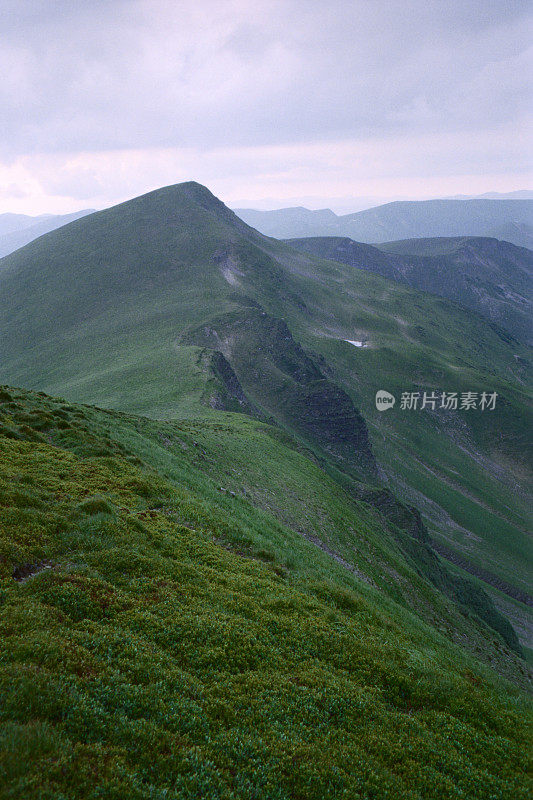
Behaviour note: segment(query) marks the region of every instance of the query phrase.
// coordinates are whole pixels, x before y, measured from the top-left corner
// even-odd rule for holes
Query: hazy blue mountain
[[[533,340],[533,292],[533,254],[531,250],[492,238],[472,237],[413,239],[381,244],[379,248],[343,237],[311,237],[299,239],[285,240],[299,251],[330,259],[378,274],[421,290],[450,299],[479,313],[520,340],[529,343]]]
[[[40,236],[93,212],[92,208],[64,215],[43,215],[35,217],[8,213],[0,216],[0,257],[7,255],[32,241]]]
[[[533,248],[533,200],[487,199],[457,200],[444,199],[423,201],[398,201],[350,214],[338,216],[329,210],[313,211],[302,208],[271,211],[254,211],[242,209],[236,212],[246,222],[267,235],[279,238],[297,238],[307,236],[347,236],[359,242],[376,243],[402,239],[435,237],[480,236],[502,239],[523,247]]]
[[[11,213],[0,214],[0,236],[20,230],[31,226],[43,220],[50,215],[33,216]]]
[[[520,200],[533,199],[533,191],[529,190],[518,190],[506,193],[496,192],[489,192],[479,195],[456,195],[446,199],[458,199],[462,200],[467,199],[498,199],[502,200],[505,199]]]
[[[331,209],[311,210],[304,207],[292,207],[275,210],[265,211],[250,209],[235,209],[235,213],[248,224],[265,234],[277,238],[290,238],[294,236],[317,235],[317,233],[323,233],[327,235],[330,231],[335,231],[339,218]],[[298,233],[294,233],[296,229]]]

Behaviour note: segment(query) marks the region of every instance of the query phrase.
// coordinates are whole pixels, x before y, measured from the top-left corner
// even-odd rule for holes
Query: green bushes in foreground
[[[2,421],[11,434],[0,438],[0,797],[48,800],[101,798],[309,800],[367,798],[475,798],[508,800],[528,797],[525,701],[522,693],[497,680],[423,625],[409,627],[407,614],[359,587],[357,580],[342,586],[337,568],[318,550],[315,557],[327,566],[314,578],[253,549],[256,527],[277,537],[283,528],[249,505],[249,529],[242,514],[237,519],[212,500],[207,482],[204,496],[165,478],[92,432],[104,455],[92,455],[90,435],[80,444],[80,454],[60,444],[45,424],[40,441],[26,441],[7,410]],[[312,545],[286,530],[294,548],[312,554]]]

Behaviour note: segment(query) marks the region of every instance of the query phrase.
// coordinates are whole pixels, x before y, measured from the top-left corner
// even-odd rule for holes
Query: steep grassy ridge
[[[527,798],[525,696],[465,654],[435,630],[372,584],[372,552],[401,567],[401,553],[369,507],[353,503],[308,458],[275,431],[251,419],[213,411],[211,420],[163,423],[71,404],[5,387],[0,398],[0,490],[1,494],[0,583],[0,626],[4,645],[0,656],[0,794],[13,798],[254,798],[281,800],[297,798]],[[331,533],[328,549],[344,548],[344,564],[310,539],[316,529]],[[431,586],[408,579],[409,592],[431,598]],[[499,642],[491,656],[510,666],[514,659]],[[358,571],[345,566],[360,547]],[[524,679],[518,659],[513,680]],[[282,465],[284,478],[269,466],[272,462]],[[298,519],[308,527],[300,534],[294,529]],[[476,629],[465,617],[465,634]]]
[[[258,308],[252,307],[210,319],[208,323],[185,334],[182,341],[220,352],[235,365],[248,393],[255,403],[278,420],[285,428],[298,434],[311,446],[317,447],[341,468],[356,471],[359,475],[368,479],[375,478],[377,470],[370,446],[366,425],[347,393],[327,379],[316,364],[294,340],[285,322],[270,316]],[[252,378],[261,374],[260,386]]]
[[[374,454],[395,491],[421,509],[432,532],[445,543],[467,555],[472,562],[487,569],[527,593],[530,587],[531,555],[528,536],[531,502],[531,418],[529,393],[526,388],[528,355],[517,343],[511,346],[477,317],[427,295],[406,296],[401,288],[386,287],[376,280],[374,294],[369,291],[370,276],[345,272],[342,267],[335,276],[330,273],[322,294],[338,296],[335,318],[319,311],[312,323],[294,331],[305,347],[322,355],[331,366],[337,381],[350,392],[368,424]],[[496,391],[498,396],[495,412],[434,410],[402,411],[399,404],[402,392],[420,392],[471,392]],[[393,409],[384,413],[377,412],[373,399],[380,388],[394,393],[398,401]],[[343,339],[365,340],[368,347],[356,348]]]

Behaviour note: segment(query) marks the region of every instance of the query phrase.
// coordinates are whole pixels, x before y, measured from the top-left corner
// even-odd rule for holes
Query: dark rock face
[[[210,353],[210,368],[214,376],[218,379],[216,390],[211,394],[209,404],[213,409],[228,411],[238,411],[252,416],[257,415],[257,411],[248,400],[236,375],[232,368],[224,356],[220,351],[214,351]]]
[[[286,414],[294,427],[298,427],[312,439],[318,442],[324,450],[337,459],[348,464],[353,463],[359,466],[371,467],[373,460],[366,423],[355,407],[350,397],[339,387],[323,377],[314,381],[306,382],[299,382],[288,387],[282,398],[282,402],[287,406]]]
[[[415,507],[406,505],[400,501],[386,488],[373,490],[364,490],[360,492],[359,499],[363,500],[376,508],[391,522],[417,540],[424,543],[429,544],[430,540],[427,529],[422,520],[421,514]]]
[[[347,393],[327,378],[315,362],[294,339],[285,322],[256,308],[247,308],[220,317],[188,333],[183,339],[184,343],[202,346],[220,352],[231,365],[246,394],[264,413],[303,438],[313,447],[317,447],[334,460],[341,469],[376,477],[377,469],[371,449],[366,423]]]
[[[515,652],[522,656],[521,647],[517,636],[511,624],[496,608],[488,594],[468,578],[452,574],[445,563],[439,557],[418,509],[400,502],[387,488],[373,489],[363,488],[357,491],[357,498],[373,506],[390,522],[397,541],[405,556],[419,574],[428,580],[449,598],[460,605],[469,614],[473,613],[494,630],[500,634],[508,646]]]
[[[12,574],[13,579],[18,582],[24,582],[35,575],[44,570],[52,569],[52,564],[48,561],[40,561],[42,562],[30,563],[26,563],[16,566],[13,571]]]

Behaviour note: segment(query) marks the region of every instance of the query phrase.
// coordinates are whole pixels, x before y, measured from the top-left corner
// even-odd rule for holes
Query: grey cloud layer
[[[1,154],[5,159],[35,152],[88,151],[123,148],[255,146],[394,135],[490,130],[512,120],[519,125],[528,114],[528,3],[487,0],[403,0],[268,1],[232,0],[223,3],[206,0],[175,2],[160,0],[89,0],[85,2],[0,1],[2,28],[0,51]]]

